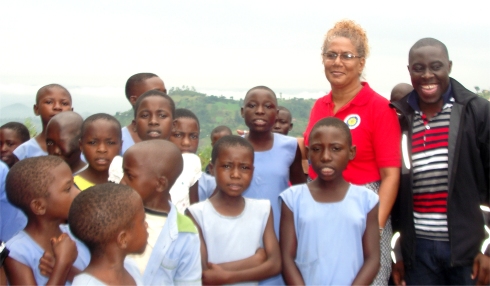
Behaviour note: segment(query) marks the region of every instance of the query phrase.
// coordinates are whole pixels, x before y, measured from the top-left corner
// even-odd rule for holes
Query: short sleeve
[[[282,200],[290,210],[294,212],[294,191],[292,188],[288,188],[280,194],[279,199],[280,197],[280,201]]]

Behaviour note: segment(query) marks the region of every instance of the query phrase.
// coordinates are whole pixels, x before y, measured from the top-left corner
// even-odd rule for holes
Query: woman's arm
[[[211,264],[208,270],[203,271],[203,284],[230,284],[248,281],[256,281],[263,280],[278,274],[281,270],[281,255],[278,242],[274,232],[272,211],[271,209],[264,233],[263,238],[264,248],[267,255],[267,260],[255,267],[238,271],[227,271],[218,265]]]
[[[303,171],[301,150],[298,144],[296,151],[295,157],[293,162],[290,167],[289,179],[290,179],[291,184],[295,185],[298,184],[306,183],[306,178]]]
[[[378,227],[378,206],[376,206],[368,213],[366,223],[366,228],[362,238],[363,251],[364,263],[355,278],[352,284],[355,285],[370,285],[373,281],[377,274],[380,267],[380,246],[379,242],[380,238]]]
[[[378,214],[379,226],[380,228],[384,228],[385,225],[395,201],[397,196],[399,186],[400,174],[400,168],[396,167],[389,167],[385,168],[380,168],[381,182],[380,187],[378,192],[379,198],[379,216]]]
[[[280,245],[282,256],[282,264],[283,270],[282,274],[287,285],[303,285],[305,284],[301,274],[294,261],[296,257],[297,248],[297,244],[296,233],[294,225],[294,217],[292,211],[288,208],[284,202],[282,202],[281,210],[280,231]]]

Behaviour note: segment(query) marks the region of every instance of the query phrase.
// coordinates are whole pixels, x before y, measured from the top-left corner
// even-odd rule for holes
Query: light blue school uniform
[[[274,140],[272,148],[268,151],[254,152],[254,172],[251,184],[247,190],[243,194],[244,197],[259,199],[268,199],[272,206],[274,222],[274,229],[277,237],[279,237],[280,207],[279,194],[288,188],[290,166],[293,162],[295,157],[298,144],[295,138],[276,133],[274,133]],[[281,275],[279,275],[260,282],[260,284],[267,285],[285,285]]]
[[[34,137],[29,140],[23,143],[16,148],[13,152],[13,154],[17,157],[19,161],[24,159],[26,158],[43,156],[48,155],[48,153],[42,149],[38,142],[37,142],[35,137]]]
[[[121,157],[125,152],[125,151],[135,144],[135,143],[127,127],[128,126],[126,126],[121,129],[122,135],[122,140]]]
[[[293,213],[297,242],[297,249],[295,262],[301,274],[306,285],[351,285],[356,276],[364,263],[363,254],[362,238],[366,227],[367,214],[379,203],[378,195],[364,187],[351,185],[342,201],[330,203],[315,202],[306,184],[292,186],[279,196]]]
[[[72,286],[102,286],[106,284],[95,277],[87,273],[82,272],[74,277]],[[129,257],[126,257],[124,261],[124,267],[133,278],[137,286],[141,286],[144,285],[142,281],[141,275],[138,269],[138,267],[135,261]]]
[[[198,182],[198,188],[199,202],[203,201],[209,198],[213,193],[217,186],[215,177],[210,175],[203,172]]]
[[[9,256],[19,262],[31,268],[33,274],[37,285],[44,285],[48,282],[49,278],[40,273],[39,265],[39,261],[45,252],[26,232],[22,230],[7,242],[6,245],[10,251]],[[78,256],[73,265],[76,268],[82,271],[87,267],[90,261],[90,253],[87,247],[80,241],[73,236],[69,229],[68,225],[60,225],[60,230],[69,235],[71,239],[75,241],[77,248]],[[65,285],[72,285],[68,280]]]
[[[0,161],[0,240],[6,242],[25,227],[27,223],[27,218],[25,214],[19,209],[13,205],[9,202],[6,196],[5,184],[7,175],[9,170],[8,166],[2,161]]]
[[[154,248],[151,254],[146,268],[143,274],[143,285],[178,285],[182,284],[189,285],[201,285],[202,268],[201,264],[200,245],[200,241],[197,229],[191,219],[177,211],[176,207],[169,201],[171,209],[168,215],[167,220],[157,240]]]

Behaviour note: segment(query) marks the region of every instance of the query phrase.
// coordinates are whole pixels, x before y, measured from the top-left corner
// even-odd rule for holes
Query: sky
[[[445,1],[318,1],[166,1],[12,1],[0,0],[0,108],[18,102],[32,107],[38,88],[50,83],[59,83],[68,88],[72,94],[75,111],[112,113],[131,109],[124,95],[124,84],[131,75],[140,72],[154,72],[163,79],[167,88],[184,85],[193,86],[200,92],[237,98],[243,97],[249,88],[259,85],[266,85],[285,97],[318,98],[330,90],[321,62],[320,51],[325,33],[339,20],[352,18],[366,30],[371,51],[366,61],[365,78],[373,89],[387,97],[393,85],[402,82],[411,83],[407,69],[408,50],[420,38],[433,37],[446,43],[453,66],[451,75],[472,91],[477,86],[483,89],[490,89],[490,23],[488,13],[489,4],[485,1],[464,0],[455,5]]]

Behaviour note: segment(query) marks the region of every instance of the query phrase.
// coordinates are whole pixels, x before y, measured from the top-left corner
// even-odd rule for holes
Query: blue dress
[[[48,153],[42,149],[38,142],[37,142],[35,137],[34,137],[29,140],[23,143],[16,148],[13,152],[13,154],[17,157],[19,161],[24,159],[26,158],[43,156],[48,155]]]
[[[198,182],[198,188],[199,202],[203,201],[209,198],[213,193],[216,188],[216,181],[215,177],[203,172]]]
[[[39,261],[44,253],[44,249],[39,246],[25,231],[20,231],[19,233],[9,240],[6,244],[7,248],[10,250],[9,257],[31,268],[33,274],[37,285],[46,285],[49,279],[50,278],[42,275],[39,268]],[[61,231],[68,234],[72,240],[74,240],[77,246],[78,256],[73,265],[76,268],[82,271],[87,267],[90,261],[90,253],[87,247],[80,241],[74,237],[69,230],[68,225],[60,225]],[[72,285],[68,280],[65,285]]]
[[[251,184],[247,190],[242,195],[247,198],[266,199],[270,201],[273,213],[274,223],[274,229],[277,237],[279,237],[280,207],[279,194],[289,187],[289,172],[291,164],[293,163],[298,145],[296,138],[285,136],[281,134],[274,133],[274,139],[273,146],[269,151],[254,152],[254,172]],[[283,285],[284,283],[281,275],[279,275],[260,282],[260,284],[277,285]]]
[[[300,271],[306,285],[351,285],[363,264],[363,252],[362,239],[366,226],[367,214],[379,203],[378,195],[364,187],[351,185],[342,201],[329,203],[318,202],[314,200],[307,185],[301,184],[292,187],[283,192],[280,196],[288,208],[293,212],[295,229],[297,240],[296,265]]]

